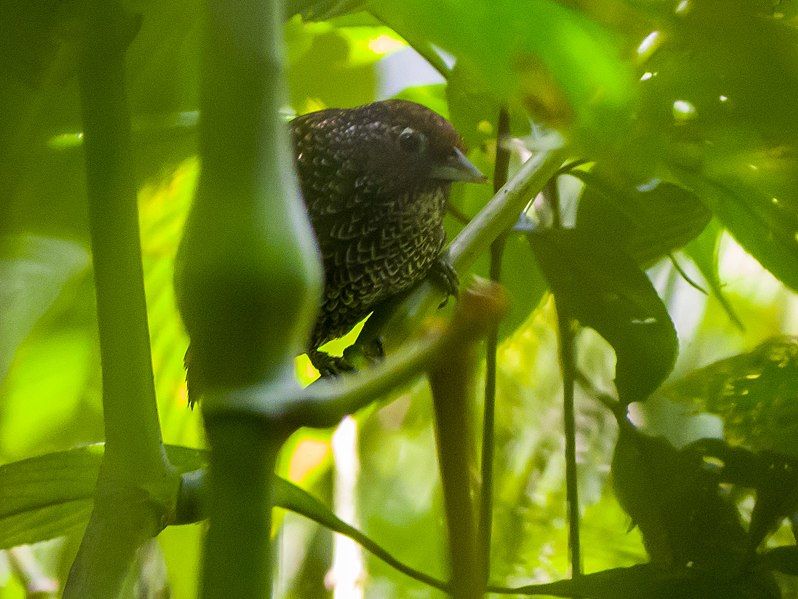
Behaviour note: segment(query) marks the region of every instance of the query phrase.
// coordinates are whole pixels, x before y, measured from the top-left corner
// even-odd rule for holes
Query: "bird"
[[[318,316],[307,344],[307,357],[324,378],[352,369],[344,358],[330,356],[318,347],[347,333],[377,307],[433,275],[452,293],[456,292],[457,275],[441,254],[446,238],[443,223],[452,182],[484,182],[486,177],[468,160],[463,139],[448,120],[425,106],[407,100],[389,99],[351,108],[329,108],[294,117],[289,125],[299,186],[323,262],[324,286]],[[194,387],[188,351],[187,362],[190,399]]]

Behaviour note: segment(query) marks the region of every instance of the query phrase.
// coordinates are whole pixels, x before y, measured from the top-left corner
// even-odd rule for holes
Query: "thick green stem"
[[[304,346],[314,320],[321,288],[321,265],[308,218],[301,201],[294,173],[287,128],[279,112],[285,100],[282,41],[283,6],[281,0],[208,0],[202,80],[200,141],[202,171],[180,249],[176,286],[181,313],[191,338],[191,367],[199,373],[206,388],[202,406],[211,451],[208,502],[210,522],[203,559],[202,592],[203,598],[271,597],[270,523],[274,492],[273,468],[280,446],[295,427],[271,418],[263,422],[236,408],[237,390],[262,383],[269,390],[259,396],[257,405],[264,410],[279,406],[298,392],[292,359]],[[213,411],[213,402],[232,407],[226,415]]]
[[[84,128],[89,218],[93,258],[103,382],[103,401],[106,447],[98,482],[95,507],[65,589],[65,597],[113,597],[120,587],[139,545],[159,532],[178,480],[173,476],[163,450],[154,389],[140,249],[136,188],[132,172],[129,147],[130,125],[124,82],[124,53],[135,22],[114,2],[94,1],[89,6],[85,44],[81,54],[79,78]]]
[[[136,189],[130,157],[130,120],[125,89],[124,66],[126,16],[116,3],[94,2],[81,62],[80,81],[90,227],[103,381],[103,396],[106,445],[105,458],[109,463],[124,462],[125,473],[149,478],[152,471],[163,467],[164,457],[155,396],[142,268]],[[129,434],[133,427],[137,434]]]
[[[274,491],[273,470],[279,450],[285,439],[283,434],[266,430],[264,426],[246,417],[238,418],[231,417],[206,420],[211,454],[209,474],[212,492],[209,497],[210,525],[206,540],[206,549],[203,559],[202,597],[209,598],[251,597],[256,598],[271,596],[271,562],[270,553],[271,509]]]

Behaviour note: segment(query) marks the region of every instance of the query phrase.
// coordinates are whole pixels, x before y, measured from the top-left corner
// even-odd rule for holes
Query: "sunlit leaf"
[[[724,423],[724,436],[731,445],[740,445],[756,451],[770,450],[798,458],[798,338],[785,336],[771,339],[763,343],[750,352],[741,354],[719,361],[689,374],[660,390],[663,396],[675,401],[688,403],[696,409],[720,415]]]
[[[493,94],[501,104],[522,105],[531,113],[554,125],[566,127],[576,132],[579,139],[599,151],[598,139],[613,144],[628,126],[628,110],[635,102],[632,74],[628,64],[621,59],[615,41],[609,33],[582,15],[550,0],[502,0],[486,3],[477,0],[461,1],[450,0],[432,3],[421,0],[404,0],[400,2],[370,2],[369,9],[401,35],[426,39],[454,55],[475,79],[474,92]]]
[[[610,239],[575,229],[541,231],[530,234],[530,240],[542,270],[549,282],[557,300],[570,315],[584,325],[593,328],[613,346],[617,358],[615,382],[621,400],[626,403],[644,400],[667,376],[673,367],[678,349],[676,333],[666,309],[650,282],[631,258]]]
[[[0,382],[5,377],[18,345],[27,337],[36,322],[51,306],[66,284],[85,271],[90,259],[85,248],[71,241],[45,237],[21,236],[0,241]]]
[[[89,331],[77,327],[50,331],[49,335],[37,335],[22,346],[0,394],[3,405],[3,412],[0,418],[0,449],[7,455],[13,456],[28,455],[73,417],[80,401],[84,396],[94,364],[94,339]]]

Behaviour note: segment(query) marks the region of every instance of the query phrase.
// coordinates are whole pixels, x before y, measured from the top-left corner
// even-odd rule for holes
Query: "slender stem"
[[[130,121],[125,90],[124,54],[136,22],[115,2],[96,0],[89,5],[86,35],[80,58],[79,82],[83,120],[89,218],[93,258],[103,386],[103,401],[106,448],[98,480],[94,509],[64,591],[65,597],[115,597],[140,544],[159,532],[177,481],[171,471],[163,450],[154,389],[140,249],[136,189],[130,158]]]
[[[490,573],[490,555],[492,532],[493,478],[495,413],[497,358],[499,328],[499,322],[488,334],[486,341],[486,368],[483,413],[480,498],[477,542],[481,568],[482,584],[486,586]],[[505,108],[500,110],[498,121],[496,152],[493,177],[494,192],[498,192],[507,183],[510,154],[505,142],[509,134],[509,114]],[[491,244],[490,273],[491,281],[500,282],[502,258],[505,244],[505,236],[501,235]]]
[[[576,436],[574,398],[574,389],[575,373],[572,319],[562,307],[562,302],[558,302],[557,306],[560,343],[560,353],[563,375],[563,411],[565,442],[566,486],[569,526],[569,543],[570,557],[573,577],[581,575],[580,520],[580,515],[578,495],[578,479],[576,455]]]
[[[674,268],[686,283],[704,295],[708,296],[709,292],[706,290],[697,282],[684,270],[674,254],[669,252],[668,257]]]
[[[565,146],[555,149],[542,152],[527,160],[510,181],[497,191],[492,200],[479,212],[450,244],[448,250],[450,258],[456,268],[463,269],[468,267],[495,239],[513,226],[526,205],[543,187],[560,165],[567,152]]]
[[[569,528],[569,551],[573,578],[581,575],[580,519],[578,493],[578,478],[576,456],[576,435],[574,397],[575,375],[573,321],[564,299],[555,297],[558,322],[560,357],[563,379],[563,409],[565,448],[566,480],[566,493]],[[551,203],[555,228],[562,227],[562,217],[556,178],[555,176],[546,187],[547,197]]]

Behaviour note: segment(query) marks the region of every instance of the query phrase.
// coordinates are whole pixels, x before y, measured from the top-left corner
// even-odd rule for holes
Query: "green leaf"
[[[695,192],[742,246],[766,268],[792,289],[798,290],[798,211],[790,203],[798,199],[798,188],[795,195],[777,197],[768,193],[765,188],[739,184],[718,182],[681,169],[676,171],[681,181]]]
[[[757,451],[769,450],[798,458],[798,337],[782,336],[767,340],[750,352],[740,354],[714,363],[695,371],[663,388],[659,394],[671,400],[690,404],[695,409],[712,413],[722,417],[724,424],[724,436],[731,445],[738,445]]]
[[[718,261],[720,242],[725,229],[714,218],[700,235],[694,239],[683,248],[684,252],[693,262],[700,271],[708,285],[711,293],[719,302],[730,319],[739,329],[743,330],[744,326],[731,304],[726,297],[723,291],[723,285],[719,274]]]
[[[7,548],[22,544],[30,544],[78,531],[85,525],[92,511],[96,481],[103,454],[103,444],[95,444],[18,461],[0,467],[0,548]],[[167,446],[166,450],[171,463],[181,472],[193,470],[202,467],[206,461],[206,451],[176,446]]]
[[[82,246],[70,241],[53,238],[26,235],[0,239],[0,332],[0,382],[4,379],[18,346],[28,335],[38,320],[45,314],[68,283],[86,271],[89,261],[88,253]]]
[[[578,206],[576,227],[613,240],[622,248],[640,265],[649,265],[698,236],[710,221],[711,214],[695,195],[671,183],[659,182],[643,187],[633,187],[626,181],[614,181],[609,174],[594,170],[590,172],[575,170],[568,173],[583,181],[586,186]]]
[[[782,18],[763,18],[750,0],[735,2],[704,1],[691,3],[657,32],[659,43],[643,66],[641,127],[648,130],[647,137],[660,138],[667,166],[661,171],[697,195],[736,239],[758,261],[791,288],[798,289],[798,161],[795,157],[798,137],[798,73],[794,67],[798,58],[798,32]]]
[[[0,467],[0,548],[6,548],[21,544],[33,543],[79,530],[87,521],[92,509],[94,488],[102,456],[102,446],[95,445],[18,461]]]
[[[679,452],[663,438],[644,435],[626,421],[621,421],[618,441],[612,463],[613,486],[618,501],[640,529],[653,563],[670,568],[694,567],[711,571],[733,573],[743,565],[747,548],[745,531],[740,524],[735,506],[721,499],[717,476],[703,468],[700,458],[694,453]]]
[[[103,455],[103,443],[40,456],[0,466],[0,550],[18,545],[34,543],[81,530],[91,514],[96,481]],[[275,505],[291,510],[352,539],[381,559],[401,572],[437,588],[444,588],[444,583],[406,566],[361,532],[341,520],[326,506],[306,491],[284,479],[275,476]],[[208,451],[168,444],[165,448],[171,464],[181,473],[200,469],[207,465]]]
[[[798,576],[798,546],[791,546],[787,547],[777,547],[769,550],[760,556],[760,561],[766,568],[789,574],[793,576]]]
[[[324,24],[303,24],[295,19],[287,24],[285,29],[290,59],[288,74],[289,98],[292,105],[298,113],[330,106],[335,107],[358,106],[375,99],[378,84],[376,63],[382,56],[375,51],[368,52],[368,46],[362,45],[357,47],[339,30]],[[353,56],[356,50],[360,50],[360,56]],[[380,29],[374,28],[376,38]]]
[[[629,115],[636,102],[633,73],[627,61],[622,58],[616,39],[590,19],[551,0],[495,0],[487,4],[481,0],[445,0],[437,2],[422,0],[371,2],[369,8],[380,19],[405,38],[424,39],[453,54],[468,72],[474,83],[473,92],[490,94],[498,100],[498,105],[522,106],[551,125],[566,127],[575,132],[578,139],[594,150],[603,152],[619,143],[624,131],[630,127]]]
[[[3,412],[0,418],[0,449],[6,456],[17,457],[32,453],[55,434],[75,415],[81,400],[85,397],[96,358],[94,352],[96,341],[91,332],[83,327],[67,327],[32,336],[18,351],[18,357],[0,391],[0,399],[3,405]]]
[[[719,577],[710,572],[697,572],[687,569],[668,570],[653,564],[642,564],[626,568],[616,568],[583,575],[576,579],[527,586],[515,589],[518,594],[549,595],[563,597],[590,597],[596,599],[627,599],[631,597],[645,599],[748,599],[755,597],[761,599],[782,597],[778,586],[770,574],[757,571],[744,572],[731,579]]]
[[[614,244],[612,240],[579,230],[548,230],[530,234],[530,242],[543,272],[549,282],[557,300],[570,315],[586,326],[593,328],[613,346],[617,357],[615,382],[620,399],[625,403],[643,400],[656,389],[672,370],[678,350],[676,331],[664,305],[648,279],[630,257]]]
[[[287,15],[301,14],[304,19],[312,21],[325,20],[363,10],[366,0],[289,0],[286,4],[286,11]]]

